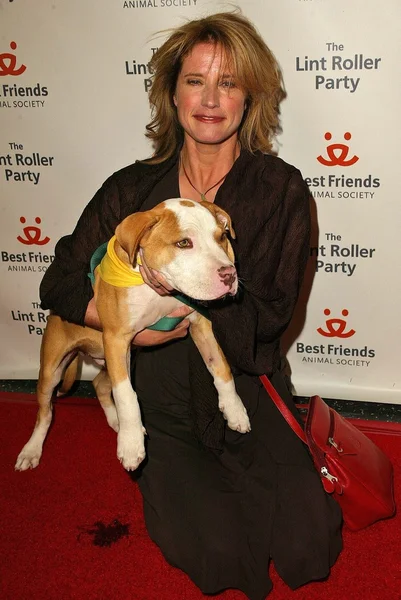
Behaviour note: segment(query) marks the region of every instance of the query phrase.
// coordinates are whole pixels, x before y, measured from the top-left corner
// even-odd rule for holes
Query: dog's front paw
[[[242,433],[246,433],[251,431],[251,427],[249,418],[246,410],[243,406],[243,408],[238,410],[238,414],[235,415],[231,414],[226,416],[227,422],[229,428],[235,431]]]
[[[130,435],[122,435],[120,431],[118,438],[117,456],[124,468],[129,471],[133,471],[136,470],[144,459],[146,455],[144,443],[144,431],[142,427],[142,431],[134,436]]]
[[[251,429],[250,421],[246,409],[238,395],[234,402],[230,401],[227,401],[224,403],[219,404],[219,407],[222,412],[224,417],[227,421],[228,427],[233,430],[242,433],[248,433]]]
[[[35,447],[30,448],[25,446],[22,450],[18,456],[15,466],[15,471],[27,471],[25,470],[36,468],[39,464],[42,453],[42,449]]]

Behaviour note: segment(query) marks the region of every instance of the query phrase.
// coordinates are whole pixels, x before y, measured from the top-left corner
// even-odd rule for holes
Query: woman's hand
[[[187,335],[190,322],[188,319],[183,319],[172,331],[158,331],[149,329],[145,329],[139,332],[134,338],[132,343],[137,346],[151,346],[163,344],[175,339],[183,338]],[[194,311],[189,306],[183,305],[170,313],[167,317],[185,317]]]
[[[169,285],[164,277],[157,271],[153,269],[148,268],[145,262],[142,249],[140,249],[140,256],[142,264],[139,268],[140,268],[140,272],[145,283],[151,287],[157,293],[162,296],[170,295],[174,289]]]

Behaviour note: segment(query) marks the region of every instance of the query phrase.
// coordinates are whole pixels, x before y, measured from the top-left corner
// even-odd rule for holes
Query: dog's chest
[[[127,289],[126,299],[127,319],[133,331],[139,331],[155,323],[163,317],[167,315],[175,309],[183,304],[173,296],[161,296],[158,294],[147,285],[140,286]]]

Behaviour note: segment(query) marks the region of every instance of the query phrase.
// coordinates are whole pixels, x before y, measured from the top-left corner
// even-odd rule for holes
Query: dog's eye
[[[192,248],[193,246],[192,241],[189,239],[185,239],[178,241],[176,244],[177,247],[182,248]]]
[[[221,240],[222,242],[226,240],[228,235],[228,230],[226,230],[222,232],[221,236]]]

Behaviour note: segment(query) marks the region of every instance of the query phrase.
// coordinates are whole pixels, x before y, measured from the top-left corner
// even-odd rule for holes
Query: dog
[[[94,297],[103,332],[71,323],[54,314],[49,316],[42,342],[37,393],[39,408],[35,427],[29,440],[18,456],[15,469],[21,471],[36,467],[40,461],[44,441],[52,419],[52,397],[54,389],[65,375],[58,395],[67,391],[75,380],[79,352],[89,355],[103,367],[94,379],[93,384],[109,425],[117,432],[117,457],[127,471],[135,470],[145,457],[145,431],[136,394],[131,385],[129,371],[131,342],[137,333],[157,322],[182,304],[181,300],[173,295],[161,296],[142,280],[139,267],[140,249],[147,266],[161,273],[173,288],[188,297],[200,301],[216,300],[227,295],[235,296],[238,288],[238,278],[234,263],[234,254],[229,237],[236,238],[228,213],[212,203],[175,198],[160,203],[154,209],[130,215],[117,226],[114,237],[108,242],[107,253],[101,263],[94,269]],[[246,409],[236,391],[233,377],[226,359],[213,334],[211,321],[195,310],[187,316],[190,322],[189,332],[213,378],[218,395],[218,405],[231,429],[244,433],[250,431],[250,424]]]

